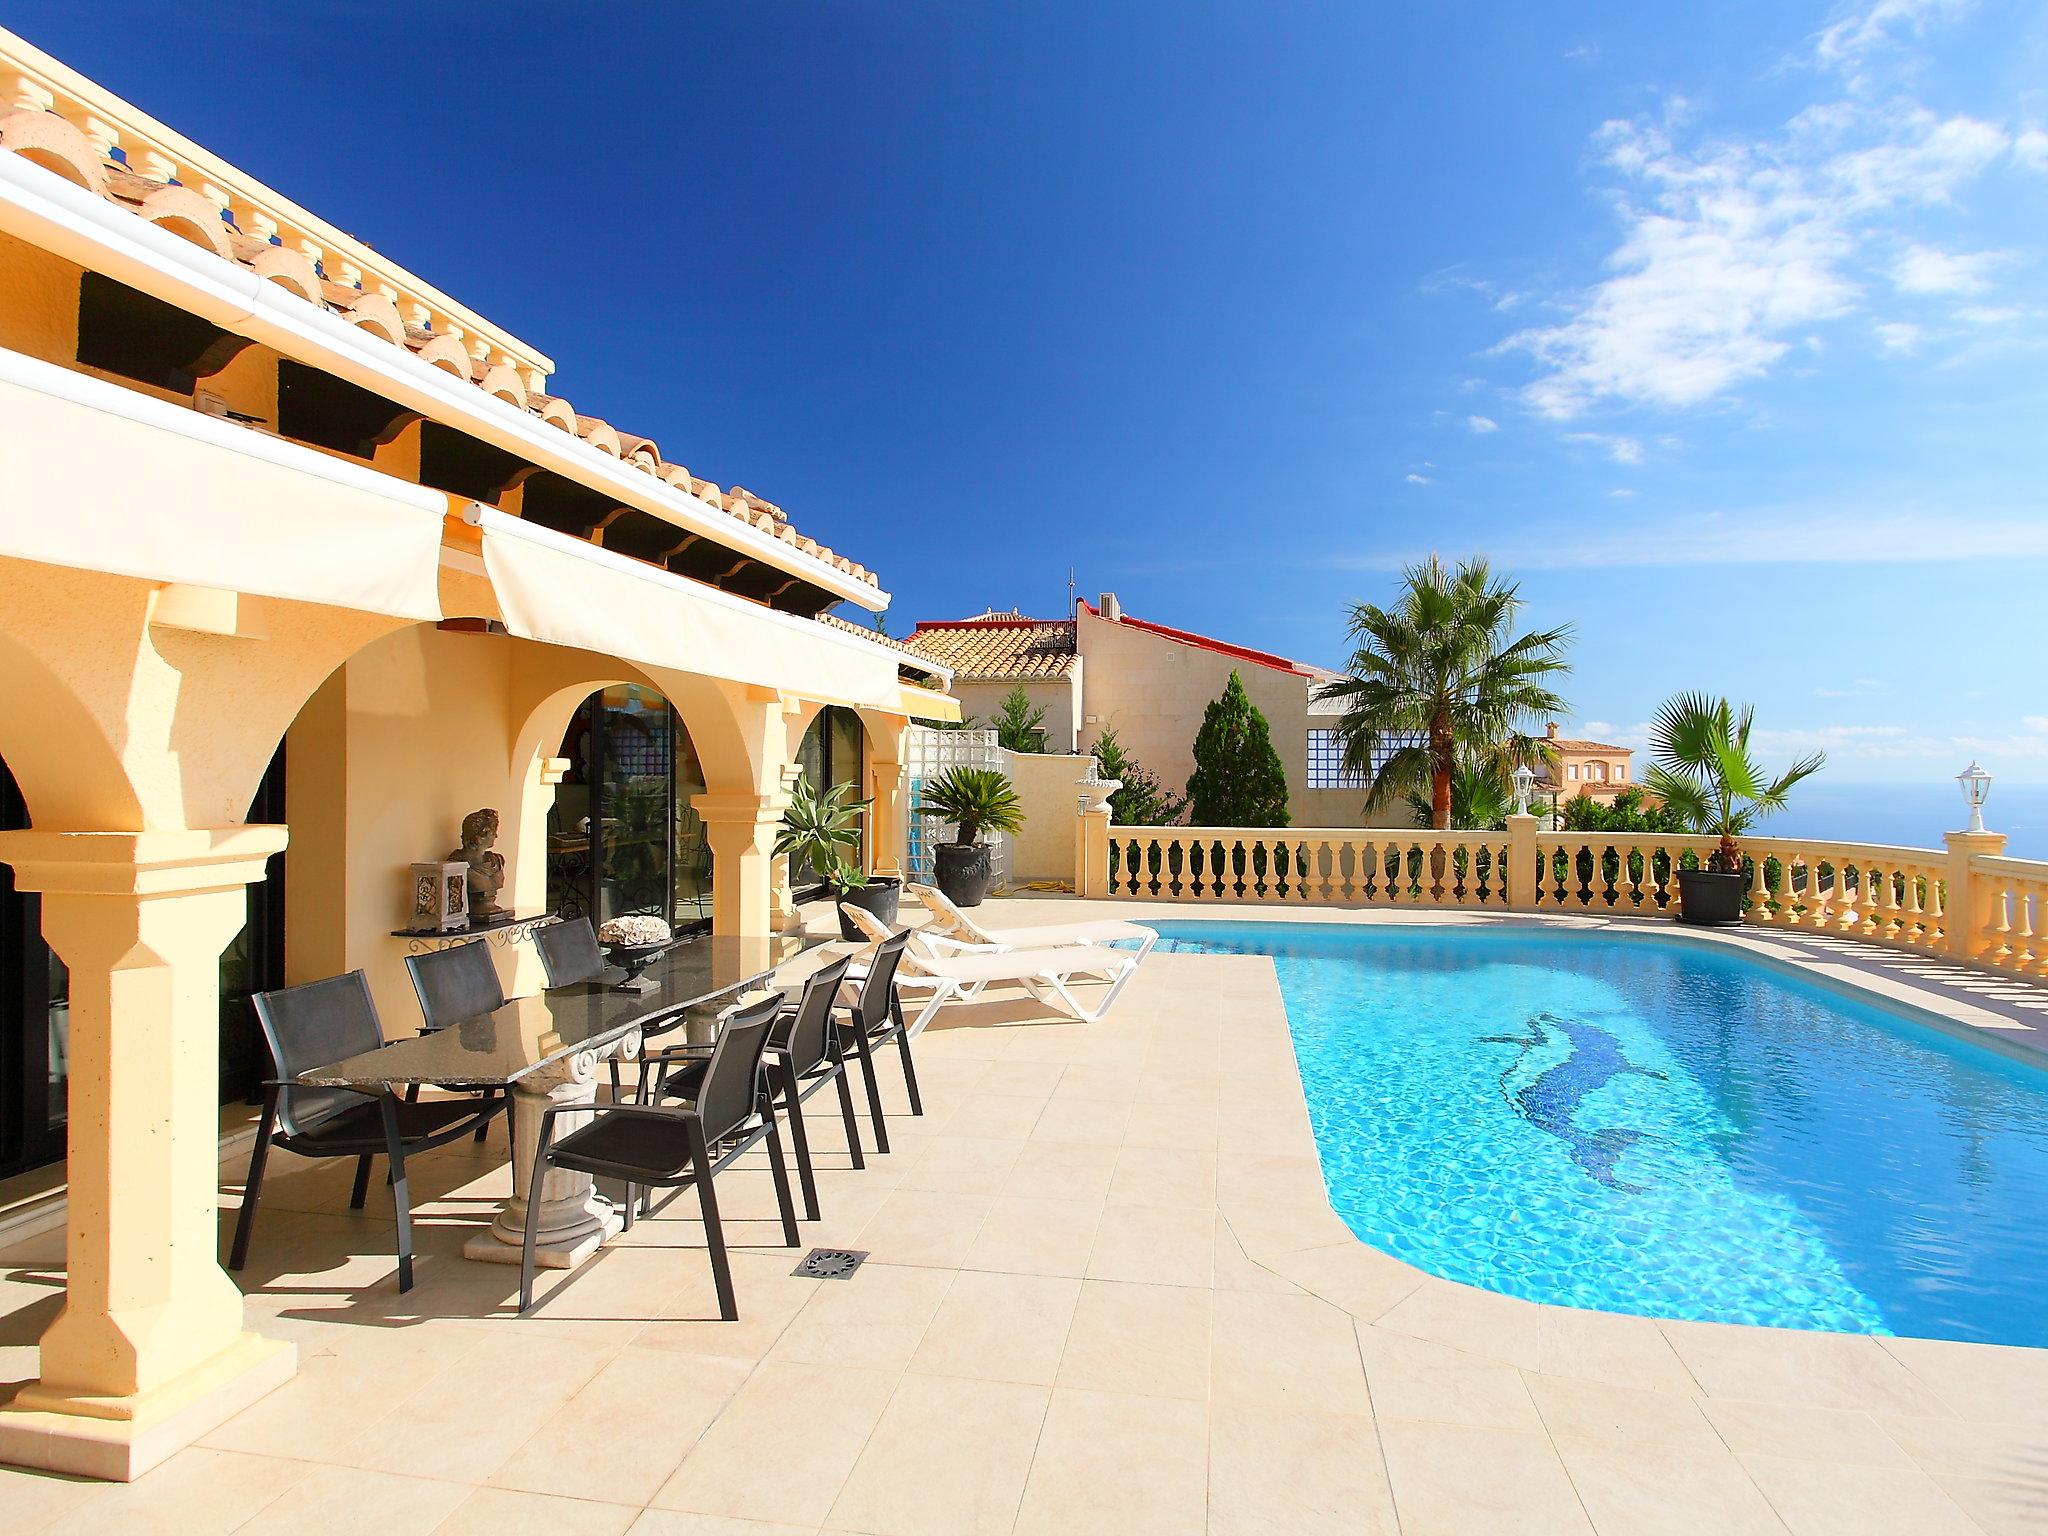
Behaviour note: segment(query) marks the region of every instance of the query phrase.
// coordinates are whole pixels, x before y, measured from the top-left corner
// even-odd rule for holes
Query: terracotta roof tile
[[[1053,678],[1069,676],[1078,662],[1075,622],[1013,618],[919,624],[909,641],[909,649],[953,669],[958,680],[996,680]]]

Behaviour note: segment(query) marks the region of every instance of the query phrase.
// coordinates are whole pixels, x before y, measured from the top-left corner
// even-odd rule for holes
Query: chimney
[[[1547,739],[1554,741],[1558,738],[1559,730],[1559,726],[1557,722],[1552,721],[1547,724]]]
[[[1100,593],[1099,611],[1102,618],[1113,622],[1121,620],[1121,608],[1116,594],[1109,592]]]

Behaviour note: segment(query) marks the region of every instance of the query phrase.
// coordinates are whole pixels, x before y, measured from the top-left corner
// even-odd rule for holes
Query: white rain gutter
[[[153,225],[18,155],[0,152],[0,229],[359,386],[500,449],[789,574],[873,612],[888,607],[889,595],[693,496],[684,494],[430,363],[228,260]]]

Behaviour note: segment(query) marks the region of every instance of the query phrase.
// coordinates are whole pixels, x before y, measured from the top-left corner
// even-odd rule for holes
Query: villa
[[[657,443],[571,405],[546,354],[10,32],[0,33],[0,1531],[652,1536],[1356,1536],[1627,1536],[1656,1532],[1998,1536],[2047,1529],[2048,864],[2007,857],[1976,765],[1958,777],[1971,824],[1928,849],[1749,833],[1729,863],[1716,835],[1552,830],[1532,793],[1612,795],[1635,782],[1629,749],[1551,735],[1559,778],[1521,776],[1500,831],[1362,826],[1315,667],[1125,614],[1111,593],[1055,621],[991,610],[892,641],[853,618],[889,607],[876,569],[797,530],[806,513],[692,474]],[[959,908],[909,884],[914,799],[981,748],[947,729],[1020,685],[1046,713],[1047,751],[1016,773],[1033,868],[1065,891]],[[1118,826],[1089,748],[1106,728],[1169,786],[1184,780],[1201,711],[1234,669],[1271,723],[1299,828]],[[827,788],[860,806],[817,900],[778,850]],[[1733,901],[1729,923],[1703,927],[1701,890]]]

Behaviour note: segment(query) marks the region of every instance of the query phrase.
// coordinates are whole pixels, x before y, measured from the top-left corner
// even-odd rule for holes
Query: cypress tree
[[[1225,827],[1283,827],[1290,824],[1284,767],[1270,740],[1268,722],[1246,695],[1239,672],[1233,670],[1221,696],[1208,704],[1193,748],[1194,770],[1187,783],[1191,825]]]

